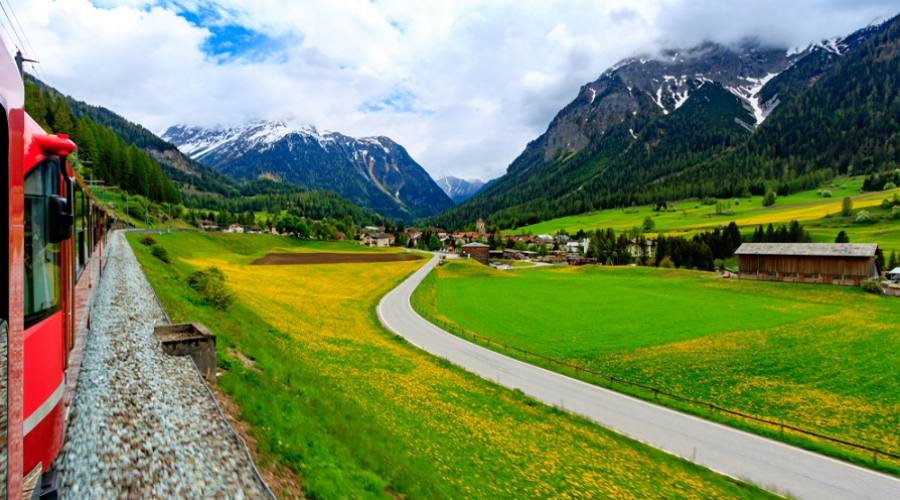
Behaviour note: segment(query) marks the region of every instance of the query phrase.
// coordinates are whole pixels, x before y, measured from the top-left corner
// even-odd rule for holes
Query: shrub
[[[158,259],[165,263],[170,263],[170,258],[168,252],[164,247],[158,245],[154,245],[151,250],[151,254]]]
[[[153,237],[149,235],[144,236],[139,239],[140,243],[146,246],[152,246],[157,244],[157,242]]]
[[[849,243],[850,241],[849,237],[845,231],[841,230],[837,235],[835,241],[835,243]]]
[[[891,211],[891,218],[894,219],[900,219],[900,206],[894,206]]]
[[[770,190],[766,192],[762,202],[765,207],[771,206],[775,204],[776,198],[776,194],[774,190]]]
[[[662,260],[658,263],[660,268],[673,269],[676,267],[673,262],[669,256],[664,256]]]
[[[190,274],[186,280],[189,286],[193,289],[212,306],[217,309],[226,310],[231,304],[234,298],[233,294],[226,284],[224,275],[219,269],[213,266],[201,271],[196,271]]]
[[[890,200],[888,199],[883,199],[880,205],[882,209],[889,210],[892,208],[892,204]]]
[[[868,280],[860,283],[860,288],[866,292],[871,293],[877,295],[883,295],[883,290],[881,284],[875,280]]]
[[[647,232],[652,231],[655,227],[655,221],[649,216],[648,216],[644,219],[643,224],[643,228],[644,232]]]
[[[851,215],[852,211],[853,203],[851,197],[845,197],[842,201],[841,215],[845,217]]]
[[[897,187],[895,183],[893,182],[889,182],[884,185],[884,190],[891,190],[896,188]]]
[[[831,190],[824,189],[826,190],[822,190],[818,193],[824,198],[830,198],[832,197],[832,193]]]
[[[865,210],[860,210],[857,214],[856,219],[855,219],[857,223],[865,223],[874,222],[875,218],[869,211]]]
[[[720,271],[724,269],[724,261],[721,259],[714,259],[713,264],[715,269]]]

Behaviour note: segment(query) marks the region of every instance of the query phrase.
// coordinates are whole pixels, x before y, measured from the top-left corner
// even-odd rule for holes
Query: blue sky
[[[574,98],[580,86],[597,78],[606,68],[624,57],[668,47],[686,47],[706,39],[727,42],[754,35],[773,45],[789,47],[851,32],[880,16],[896,15],[897,0],[742,0],[559,0],[301,0],[10,0],[37,50],[47,82],[80,99],[109,108],[156,131],[178,123],[206,126],[233,125],[256,119],[284,119],[357,136],[386,135],[400,143],[435,177],[447,174],[487,179],[500,175],[531,139],[542,133],[556,112]]]

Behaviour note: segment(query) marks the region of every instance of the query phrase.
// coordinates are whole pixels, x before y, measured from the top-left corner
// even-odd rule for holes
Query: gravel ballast
[[[88,337],[63,449],[56,463],[61,476],[61,495],[71,498],[147,497],[164,498],[183,497],[264,498],[269,496],[241,442],[221,413],[189,357],[166,356],[153,333],[154,325],[167,319],[122,232],[114,232],[109,238],[105,267],[92,313],[92,328]]]

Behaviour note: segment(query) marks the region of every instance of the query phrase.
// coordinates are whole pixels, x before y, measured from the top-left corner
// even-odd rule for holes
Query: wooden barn
[[[746,279],[788,281],[848,285],[857,285],[862,281],[879,278],[876,260],[877,244],[781,243],[743,243],[736,252],[739,259],[739,278]]]
[[[462,246],[462,253],[467,256],[485,265],[488,265],[489,253],[490,247],[485,244],[475,242],[469,243]]]

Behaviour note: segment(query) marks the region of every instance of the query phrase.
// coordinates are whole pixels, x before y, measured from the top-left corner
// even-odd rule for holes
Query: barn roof
[[[489,245],[488,245],[481,243],[475,242],[474,242],[463,245],[463,248],[481,248],[485,247],[489,248]]]
[[[876,256],[877,244],[824,243],[744,243],[734,252],[738,255],[774,255],[797,256],[842,257],[853,257],[866,258]]]

